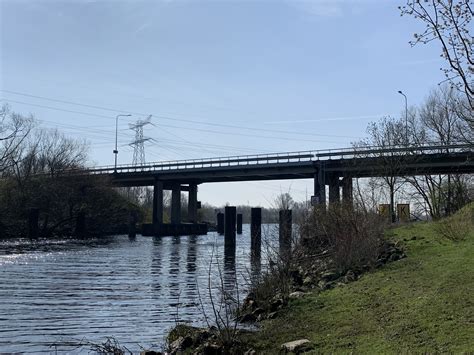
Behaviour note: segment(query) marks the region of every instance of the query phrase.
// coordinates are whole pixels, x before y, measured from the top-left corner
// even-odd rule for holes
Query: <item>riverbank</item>
[[[258,332],[242,332],[236,337],[241,349],[251,349],[258,354],[273,354],[281,352],[282,344],[307,338],[309,353],[357,352],[362,353],[439,352],[469,352],[474,350],[474,302],[471,297],[474,292],[474,219],[474,205],[470,205],[449,222],[449,228],[457,237],[446,235],[447,222],[416,223],[393,229],[388,233],[391,240],[403,246],[407,257],[387,264],[382,267],[361,275],[357,281],[345,284],[339,283],[335,288],[321,292],[311,291],[300,297],[290,298],[288,305],[279,310],[277,317],[259,322],[260,328]]]
[[[471,204],[469,213],[465,212],[465,223],[471,227],[464,240],[452,241],[441,236],[439,223],[417,223],[398,228],[390,232],[390,237],[404,245],[407,257],[362,276],[358,281],[316,294],[312,293],[303,298],[291,300],[288,306],[277,319],[263,321],[260,332],[246,336],[246,342],[258,353],[277,353],[282,343],[303,338],[310,340],[316,352],[328,353],[334,352],[392,353],[407,352],[468,352],[474,350],[474,302],[472,298],[474,291],[474,237],[473,220],[474,206]]]

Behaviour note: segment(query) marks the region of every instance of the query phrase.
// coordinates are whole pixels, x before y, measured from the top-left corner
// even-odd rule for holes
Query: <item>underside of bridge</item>
[[[369,177],[430,175],[447,174],[474,174],[474,159],[471,147],[463,151],[443,153],[368,156],[360,157],[353,154],[350,158],[333,159],[331,152],[326,160],[314,160],[312,155],[296,155],[268,158],[269,157],[253,158],[187,161],[138,167],[125,167],[112,171],[108,168],[96,169],[95,174],[108,175],[114,184],[121,186],[153,186],[153,223],[144,229],[151,235],[188,234],[204,234],[204,225],[198,223],[197,216],[198,203],[197,194],[199,184],[216,182],[255,181],[297,179],[314,179],[314,193],[311,204],[325,206],[326,202],[335,203],[343,201],[351,204],[353,196],[353,179]],[[171,209],[171,224],[163,224],[163,190],[172,190]],[[181,221],[181,194],[184,190],[188,192],[188,221]],[[326,185],[329,193],[326,199]]]

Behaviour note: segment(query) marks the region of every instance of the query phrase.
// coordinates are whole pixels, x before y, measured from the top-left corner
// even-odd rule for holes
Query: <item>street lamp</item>
[[[400,90],[399,89],[398,93],[404,96],[405,102],[405,144],[408,145],[408,115],[407,100],[407,96]]]
[[[117,148],[118,140],[118,118],[121,117],[129,117],[132,115],[130,114],[120,114],[116,116],[116,121],[115,144],[115,148],[113,151],[114,155],[115,153],[115,159],[114,170],[116,173],[117,169],[117,164],[118,146]]]

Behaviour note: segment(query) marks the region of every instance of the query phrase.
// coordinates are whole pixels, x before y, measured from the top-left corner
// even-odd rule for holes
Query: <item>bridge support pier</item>
[[[193,223],[197,223],[197,184],[191,183],[189,185],[188,206],[188,216],[189,222]]]
[[[342,180],[342,197],[344,202],[348,203],[352,203],[353,201],[353,181],[351,176],[344,176]]]
[[[329,177],[329,203],[336,203],[340,202],[340,189],[339,178],[336,174],[331,174]]]
[[[174,224],[180,224],[181,220],[181,185],[178,183],[174,184],[173,183],[172,190],[171,213],[171,223]]]
[[[314,196],[316,197],[317,203],[318,205],[322,205],[323,207],[326,203],[325,176],[324,168],[320,167],[317,174],[314,175]]]
[[[158,180],[154,180],[153,199],[153,212],[152,219],[153,225],[159,225],[163,223],[163,182]]]

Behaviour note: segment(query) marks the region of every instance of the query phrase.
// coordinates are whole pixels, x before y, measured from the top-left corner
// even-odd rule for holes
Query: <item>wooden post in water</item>
[[[237,234],[242,234],[243,215],[240,213],[238,214],[237,215]]]
[[[226,206],[225,209],[224,232],[225,239],[224,243],[226,248],[231,248],[235,249],[236,241],[236,206]]]
[[[130,212],[129,221],[129,228],[128,233],[129,239],[135,239],[136,237],[136,231],[137,215],[136,211],[132,211]]]
[[[251,259],[260,259],[261,251],[261,225],[262,219],[261,215],[262,208],[252,208],[251,211]]]
[[[224,235],[224,214],[220,212],[217,215],[217,231],[219,235]]]
[[[33,239],[38,238],[39,234],[39,209],[37,208],[30,208],[28,212],[28,236]]]
[[[292,210],[279,210],[279,241],[280,253],[282,257],[286,255],[288,256],[291,249],[292,224]]]

